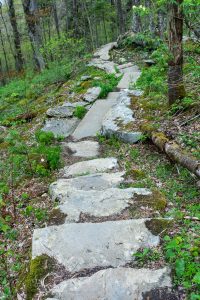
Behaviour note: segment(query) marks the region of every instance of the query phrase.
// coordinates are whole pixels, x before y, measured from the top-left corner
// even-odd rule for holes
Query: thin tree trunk
[[[121,0],[117,0],[116,3],[117,9],[118,21],[119,33],[122,34],[125,32],[125,26],[124,17],[123,13],[122,2]]]
[[[168,81],[168,90],[169,104],[172,105],[176,100],[181,99],[185,96],[185,91],[183,79],[183,47],[182,43],[183,33],[183,7],[182,9],[183,0],[177,0],[170,3],[169,8],[169,22],[168,26],[169,36],[169,46],[171,57],[169,62]]]
[[[140,16],[136,13],[134,13],[133,16],[133,23],[132,28],[134,33],[138,33],[142,31],[142,25]],[[139,6],[140,4],[140,0],[134,0],[134,4],[135,6]]]
[[[60,37],[60,32],[59,21],[58,17],[57,8],[55,0],[53,0],[52,6],[53,8],[53,15],[55,24],[56,30],[58,37]]]
[[[3,52],[5,61],[6,68],[7,74],[9,71],[9,69],[7,56],[4,43],[3,37],[1,29],[0,30],[0,38]]]
[[[9,15],[10,21],[13,31],[14,40],[15,52],[15,59],[16,69],[18,72],[22,71],[23,67],[23,58],[21,48],[20,34],[19,33],[17,24],[15,11],[14,4],[13,0],[8,0]]]
[[[37,4],[36,0],[23,0],[23,10],[24,8],[25,17],[28,29],[28,32],[31,44],[33,51],[36,68],[41,71],[45,66],[44,58],[43,57],[39,50],[42,44],[42,41],[40,33],[39,18],[38,13]]]

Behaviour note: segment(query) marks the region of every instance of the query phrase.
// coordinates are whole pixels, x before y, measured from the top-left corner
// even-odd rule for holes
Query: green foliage
[[[83,118],[87,112],[87,109],[83,106],[78,106],[75,108],[74,115],[74,116],[80,119],[84,119]]]
[[[93,81],[93,86],[97,87],[101,87],[101,92],[99,98],[105,99],[109,92],[113,91],[113,90],[117,85],[119,81],[119,78],[115,77],[115,75],[113,74],[105,74],[105,75],[102,79]]]
[[[144,248],[145,249],[140,249],[140,250],[133,254],[133,258],[134,257],[136,262],[139,267],[143,267],[146,266],[147,263],[150,262],[158,261],[161,257],[161,253],[156,249]]]
[[[44,145],[48,145],[52,144],[55,140],[54,134],[51,132],[45,132],[40,130],[35,133],[36,140],[37,142],[42,144]]]
[[[174,271],[175,283],[178,285],[183,285],[187,290],[195,292],[196,290],[198,293],[198,288],[200,288],[199,275],[199,270],[197,262],[199,255],[199,246],[200,241],[196,240],[195,244],[193,239],[185,233],[183,232],[182,236],[178,235],[173,237],[165,236],[165,243],[164,248],[166,252],[166,259],[172,264]]]

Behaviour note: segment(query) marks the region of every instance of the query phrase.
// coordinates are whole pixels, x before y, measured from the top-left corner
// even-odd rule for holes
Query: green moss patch
[[[47,274],[53,270],[53,259],[52,259],[46,255],[42,255],[42,256],[37,257],[30,262],[30,265],[29,272],[25,280],[25,286],[27,298],[25,299],[29,300],[32,300],[38,289],[39,281],[44,278]]]
[[[150,230],[152,234],[156,235],[160,235],[162,232],[165,236],[166,232],[166,230],[172,226],[173,222],[172,220],[162,219],[150,219],[152,220],[147,220],[145,223],[146,227]]]

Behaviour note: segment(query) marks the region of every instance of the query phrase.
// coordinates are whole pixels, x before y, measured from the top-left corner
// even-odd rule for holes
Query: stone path
[[[62,143],[62,147],[70,149],[72,157],[80,158],[79,162],[66,166],[61,171],[62,177],[50,185],[49,191],[52,201],[56,201],[57,207],[65,216],[64,224],[34,230],[32,245],[32,257],[35,258],[41,255],[45,254],[53,258],[60,264],[64,266],[68,275],[68,279],[53,287],[47,296],[49,300],[139,300],[168,299],[168,291],[171,287],[170,269],[166,268],[156,269],[136,269],[132,267],[133,255],[141,248],[158,246],[161,238],[150,229],[151,218],[132,219],[130,211],[135,209],[140,197],[145,197],[146,206],[152,201],[153,194],[150,190],[143,188],[129,188],[123,189],[119,187],[124,181],[125,172],[120,170],[117,159],[112,157],[104,158],[100,157],[99,143],[90,139],[100,132],[109,136],[114,135],[132,144],[140,139],[141,133],[133,131],[134,118],[130,105],[130,94],[142,95],[141,91],[128,91],[130,83],[136,81],[140,73],[137,67],[129,64],[117,66],[123,76],[118,86],[118,92],[111,92],[105,100],[97,100],[79,124],[72,116],[63,119],[63,114],[70,114],[72,109],[56,109],[56,119],[47,120],[44,130],[51,130],[57,134],[61,132],[66,136],[71,135],[75,141]],[[110,59],[109,52],[116,44],[111,43],[103,47],[95,53],[94,58],[90,63],[94,65],[101,65],[110,72]],[[156,298],[152,295],[158,292],[160,296]],[[64,126],[68,121],[70,129]],[[52,114],[52,109],[48,114]],[[57,113],[61,112],[62,116]]]

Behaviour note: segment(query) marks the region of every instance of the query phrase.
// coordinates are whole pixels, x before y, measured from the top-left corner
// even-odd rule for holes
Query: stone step
[[[130,85],[131,84],[135,84],[139,77],[140,77],[141,73],[137,71],[132,72],[124,73],[124,74],[122,78],[118,84],[117,87],[117,89],[121,90],[122,89],[129,89]]]
[[[109,74],[115,74],[116,76],[116,69],[117,65],[112,61],[106,61],[102,59],[98,58],[94,58],[89,62],[88,66],[92,66],[103,70]]]
[[[125,142],[131,143],[131,144],[135,143],[139,141],[142,135],[142,133],[137,131],[134,131],[134,126],[135,120],[133,117],[133,112],[131,108],[130,107],[131,103],[131,99],[128,95],[128,91],[122,91],[117,101],[117,104],[112,107],[108,112],[105,117],[102,123],[102,126],[101,133],[106,136],[110,137],[114,135],[115,136]]]
[[[65,142],[61,143],[61,146],[64,151],[67,147],[68,150],[73,153],[70,154],[75,157],[90,158],[97,157],[99,154],[99,143],[95,141],[88,141],[90,140],[86,141],[66,143]]]
[[[146,226],[150,220],[146,219],[139,219],[137,220],[128,220],[108,222],[98,223],[74,223],[48,227],[34,230],[32,245],[32,257],[34,258],[45,254],[55,259],[66,268],[67,271],[72,273],[82,271],[85,269],[93,269],[97,267],[116,267],[123,266],[133,261],[133,254],[137,252],[139,248],[153,247],[158,246],[160,240],[158,236],[153,235]]]
[[[117,46],[117,43],[116,42],[113,42],[109,43],[103,46],[94,53],[94,57],[99,58],[103,60],[109,60],[110,58],[109,52],[116,46]]]
[[[63,177],[67,178],[70,177],[80,176],[85,175],[99,173],[111,171],[115,171],[118,169],[118,165],[117,160],[118,159],[110,157],[112,158],[106,157],[108,158],[102,158],[90,160],[86,161],[78,162],[72,165],[64,167],[63,173]]]
[[[153,206],[151,198],[152,194],[150,190],[141,188],[132,188],[124,189],[114,188],[110,188],[102,191],[94,190],[85,191],[79,190],[73,191],[69,191],[68,194],[60,195],[59,200],[59,206],[57,207],[60,211],[66,215],[65,223],[76,222],[81,222],[81,220],[93,221],[98,222],[106,220],[115,219],[119,219],[121,214],[123,220],[124,217],[125,209],[127,209],[126,218],[130,218],[131,213],[130,209],[134,209],[134,203],[135,206],[140,205]],[[141,200],[139,196],[143,196]]]
[[[124,74],[129,73],[127,74],[132,74],[136,72],[136,73],[140,73],[140,71],[138,67],[139,66],[133,65],[135,66],[132,66],[121,69],[121,72]]]
[[[118,97],[119,99],[120,93],[121,92],[110,92],[107,96],[107,100],[111,100],[109,99],[116,100],[117,102]]]
[[[46,119],[44,127],[41,129],[46,132],[51,132],[57,137],[61,136],[63,137],[67,137],[71,135],[77,126],[79,124],[80,120],[76,118],[65,119],[57,118]]]
[[[100,131],[102,124],[103,119],[105,116],[108,110],[116,103],[116,99],[112,99],[108,100],[97,100],[80,123],[74,132],[72,136],[75,140],[79,140],[83,138],[96,136]]]
[[[168,297],[170,293],[168,291],[171,287],[170,271],[167,267],[155,270],[145,269],[120,268],[115,269],[111,268],[99,271],[90,277],[81,277],[64,281],[55,287],[51,292],[52,298],[46,299],[63,300],[92,300],[96,299],[101,300],[156,300],[165,300],[169,299],[174,300],[178,298]],[[152,298],[151,295],[155,294],[155,289],[162,298]]]
[[[53,200],[57,199],[61,199],[69,194],[69,192],[76,190],[81,190],[85,191],[92,190],[104,190],[108,188],[117,187],[124,181],[123,175],[124,177],[125,173],[126,172],[119,172],[115,173],[102,173],[90,175],[82,176],[70,179],[60,179],[50,185],[49,191],[51,196]]]

